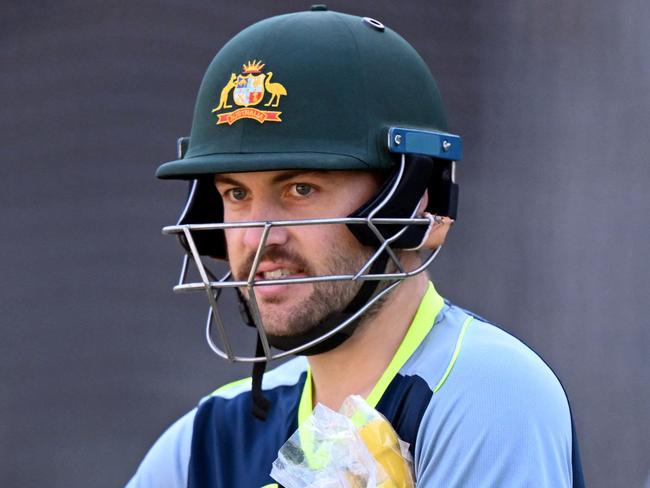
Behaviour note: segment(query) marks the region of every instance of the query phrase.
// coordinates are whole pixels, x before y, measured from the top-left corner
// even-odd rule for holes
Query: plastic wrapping
[[[351,396],[346,399],[338,413],[320,404],[316,406],[312,415],[298,429],[281,448],[270,475],[286,488],[410,488],[414,486],[412,474],[412,459],[408,450],[408,444],[401,441],[388,421],[359,396]]]

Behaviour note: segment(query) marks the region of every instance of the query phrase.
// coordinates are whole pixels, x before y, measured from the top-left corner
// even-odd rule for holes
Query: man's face
[[[365,203],[378,191],[379,183],[375,174],[359,171],[275,171],[267,172],[217,174],[214,181],[224,203],[224,222],[232,222],[311,219],[345,217]],[[361,246],[344,224],[271,227],[257,271],[256,280],[343,274],[355,274],[372,253],[371,249]],[[288,335],[307,331],[331,312],[343,310],[358,291],[360,284],[347,281],[281,285],[255,286],[255,294],[267,334]],[[236,280],[247,280],[264,229],[259,228],[226,229],[226,238],[229,262]]]

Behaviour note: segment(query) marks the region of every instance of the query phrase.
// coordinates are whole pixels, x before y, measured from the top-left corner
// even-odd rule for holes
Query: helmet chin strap
[[[334,329],[352,316],[371,299],[379,286],[381,280],[366,280],[362,285],[357,293],[343,311],[332,312],[319,323],[306,332],[289,336],[267,335],[269,344],[280,350],[289,350],[311,341]],[[271,404],[262,391],[262,381],[266,366],[266,360],[253,363],[252,378],[252,414],[260,420],[265,421]],[[361,322],[361,318],[355,320],[342,330],[305,350],[303,354],[309,356],[323,353],[333,350],[351,337]],[[385,254],[381,254],[373,263],[370,270],[370,274],[381,274],[385,271],[389,257]],[[238,294],[242,306],[240,310],[245,322],[252,326],[252,318],[246,302],[242,295]],[[261,339],[258,332],[256,347],[256,356],[264,355]]]

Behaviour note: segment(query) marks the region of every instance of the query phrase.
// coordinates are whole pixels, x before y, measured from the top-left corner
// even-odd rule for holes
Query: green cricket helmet
[[[164,228],[164,233],[177,235],[186,251],[181,279],[175,291],[206,291],[212,308],[207,321],[207,338],[215,353],[230,360],[258,363],[296,353],[313,354],[334,348],[351,335],[362,313],[405,278],[425,269],[438,252],[433,253],[417,270],[406,272],[399,262],[396,250],[417,248],[425,238],[435,216],[456,217],[458,187],[454,181],[454,162],[461,158],[461,138],[447,132],[446,119],[437,86],[425,62],[404,39],[378,21],[329,11],[323,6],[315,6],[309,11],[278,16],[258,22],[239,33],[221,49],[207,69],[198,94],[190,137],[179,139],[179,159],[161,165],[156,173],[159,178],[191,180],[191,187],[186,205],[177,225]],[[332,314],[310,332],[297,337],[273,337],[265,332],[255,297],[255,287],[273,284],[323,281],[326,277],[268,280],[254,278],[270,227],[284,225],[319,225],[326,220],[275,222],[223,222],[222,200],[214,185],[214,173],[297,169],[382,171],[387,178],[376,196],[349,216],[326,221],[346,225],[363,245],[372,246],[376,251],[360,271],[346,278],[362,282],[359,292],[346,309]],[[227,260],[224,228],[265,227],[249,280],[235,281],[229,272],[221,279],[210,273],[204,257]],[[222,288],[248,289],[249,300],[242,300],[244,318],[259,330],[258,350],[253,358],[235,353],[227,339],[216,304]],[[198,268],[201,282],[187,283],[187,271],[191,262]],[[415,214],[426,189],[430,192],[426,216]],[[221,348],[211,338],[212,324],[217,324]],[[391,261],[396,272],[386,272]],[[383,280],[386,286],[376,286]]]

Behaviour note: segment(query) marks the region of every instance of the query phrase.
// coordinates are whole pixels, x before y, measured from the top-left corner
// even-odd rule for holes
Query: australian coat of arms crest
[[[283,85],[277,82],[271,82],[273,72],[263,72],[264,64],[260,61],[254,60],[242,65],[242,70],[240,74],[232,73],[228,82],[221,90],[219,105],[211,111],[218,114],[217,125],[226,123],[230,125],[243,118],[248,118],[256,120],[261,123],[267,122],[281,122],[280,116],[282,112],[270,110],[261,110],[255,107],[263,101],[267,93],[270,95],[263,107],[275,108],[279,106],[281,97],[287,95],[287,90]],[[230,103],[232,91],[232,103],[240,107],[232,111],[220,112],[234,107]]]

